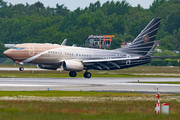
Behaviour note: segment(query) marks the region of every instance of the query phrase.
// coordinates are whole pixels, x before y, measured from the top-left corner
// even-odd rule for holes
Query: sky
[[[12,5],[19,4],[19,3],[26,4],[26,2],[31,5],[32,4],[33,4],[38,1],[39,1],[44,4],[45,7],[49,6],[52,7],[56,7],[57,2],[60,5],[64,4],[64,6],[65,6],[72,11],[73,11],[79,7],[84,9],[87,5],[88,7],[90,3],[94,3],[98,0],[2,0],[8,3],[8,6],[10,2]],[[151,4],[152,4],[154,0],[126,0],[129,4],[130,2],[130,5],[134,7],[138,5],[139,3],[143,8],[148,9]],[[99,0],[101,4],[101,5],[107,1],[109,1],[107,0]],[[119,1],[117,0],[113,0],[113,1],[117,2],[115,1]],[[112,0],[109,0],[110,1]],[[121,1],[123,0],[120,0]]]

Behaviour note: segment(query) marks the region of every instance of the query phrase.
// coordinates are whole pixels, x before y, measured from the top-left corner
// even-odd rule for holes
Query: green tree
[[[95,31],[99,25],[100,26],[102,23],[102,19],[99,17],[95,17],[97,18],[92,18],[90,22],[89,21],[88,26],[93,27],[91,28]]]
[[[160,31],[159,29],[156,37],[156,40],[159,40],[165,37],[166,36],[170,35],[169,32],[165,31],[162,29]]]
[[[175,38],[171,35],[167,36],[163,37],[165,38],[160,39],[160,44],[164,49],[169,50],[174,50],[175,48],[176,43],[177,45],[177,39]]]
[[[113,19],[112,24],[114,33],[120,34],[124,34],[125,28],[125,22],[124,18],[120,15],[118,17]]]
[[[139,31],[141,31],[139,22],[136,22],[132,24],[129,29],[129,34],[135,37],[141,32]]]
[[[178,12],[172,12],[169,17],[168,16],[167,22],[165,26],[165,30],[169,32],[171,34],[173,34],[173,30],[178,30],[180,27],[180,11],[176,11]]]
[[[173,31],[173,35],[177,40],[178,41],[174,44],[177,45],[178,48],[180,48],[180,27],[177,32],[177,30],[175,30]]]
[[[113,34],[113,28],[112,24],[106,21],[103,21],[102,25],[97,28],[95,32],[96,34],[103,35],[109,35]]]
[[[124,38],[124,42],[134,41],[132,40],[136,39],[131,35],[126,35],[125,33]]]
[[[4,44],[0,41],[0,57],[5,57],[3,54],[3,53],[5,50]]]
[[[112,38],[114,39],[112,40],[110,49],[115,49],[120,48],[121,45],[123,41],[123,39],[115,37],[116,38]]]

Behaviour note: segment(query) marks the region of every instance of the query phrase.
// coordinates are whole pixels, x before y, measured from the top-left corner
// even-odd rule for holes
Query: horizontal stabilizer
[[[157,46],[157,44],[154,44],[150,51],[145,55],[148,56],[152,56],[154,51],[155,51],[155,49]]]
[[[151,58],[156,59],[161,59],[168,58],[177,57],[175,56],[154,56]]]

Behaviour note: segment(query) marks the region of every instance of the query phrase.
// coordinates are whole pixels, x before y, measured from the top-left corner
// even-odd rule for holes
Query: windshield
[[[22,50],[26,48],[15,47],[11,48],[17,50]]]

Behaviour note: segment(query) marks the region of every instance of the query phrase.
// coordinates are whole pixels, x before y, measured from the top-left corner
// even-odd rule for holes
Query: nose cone
[[[9,58],[11,58],[12,53],[8,50],[6,50],[6,52],[5,50],[3,54]]]

